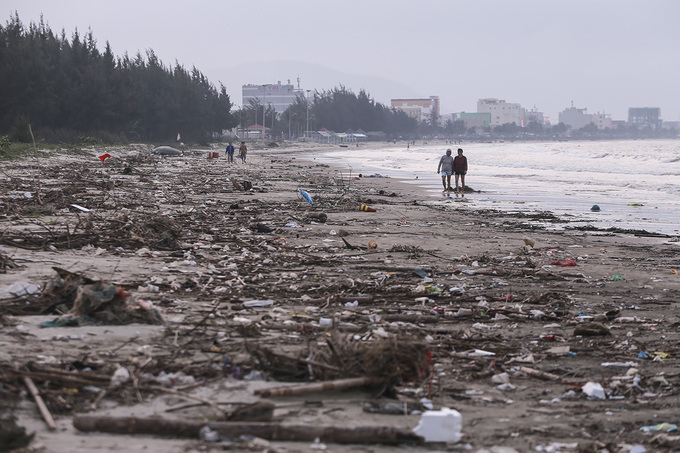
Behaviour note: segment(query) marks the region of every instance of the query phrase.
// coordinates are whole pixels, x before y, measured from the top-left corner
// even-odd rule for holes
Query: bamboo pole
[[[33,397],[40,411],[42,417],[50,430],[56,430],[56,425],[52,415],[46,405],[43,399],[40,394],[38,389],[30,377],[24,377],[23,379],[26,386]]]
[[[33,132],[30,123],[29,125],[29,131],[31,135],[32,139],[33,145],[37,166],[38,171],[37,180],[37,187],[36,194],[37,200],[40,205],[44,204],[41,198],[41,171],[38,153]]]

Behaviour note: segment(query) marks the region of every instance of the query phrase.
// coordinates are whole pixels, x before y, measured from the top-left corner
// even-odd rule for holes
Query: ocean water
[[[466,196],[465,207],[528,212],[548,211],[568,220],[568,226],[590,225],[601,228],[637,229],[672,235],[680,235],[680,140],[636,140],[631,141],[510,142],[449,144],[416,142],[407,149],[405,144],[399,143],[373,150],[363,147],[334,148],[315,157],[319,160],[338,165],[354,175],[380,175],[402,179],[423,188],[428,200],[451,204],[452,208],[460,206],[442,192],[441,177],[435,173],[440,158],[450,147],[455,157],[457,148],[462,148],[468,159],[469,168],[465,184],[478,192]],[[590,211],[593,205],[600,206],[600,212]],[[545,225],[558,230],[566,225]]]

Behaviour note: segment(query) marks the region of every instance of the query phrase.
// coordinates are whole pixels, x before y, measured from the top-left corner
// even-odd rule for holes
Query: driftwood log
[[[360,377],[358,378],[350,378],[331,381],[325,381],[296,385],[279,387],[267,389],[259,389],[254,391],[254,394],[264,397],[275,397],[297,395],[311,393],[342,390],[353,388],[374,385],[383,384],[384,380],[380,378],[370,377]]]
[[[77,415],[72,422],[78,430],[85,432],[94,431],[121,434],[142,434],[198,438],[201,428],[207,426],[223,436],[236,437],[245,434],[276,441],[313,441],[317,438],[324,442],[346,444],[351,443],[364,444],[368,443],[389,444],[409,443],[414,444],[423,442],[423,438],[413,433],[410,429],[387,426],[363,426],[349,427],[259,422],[206,422],[187,420],[172,420],[157,418],[115,417],[109,416]]]

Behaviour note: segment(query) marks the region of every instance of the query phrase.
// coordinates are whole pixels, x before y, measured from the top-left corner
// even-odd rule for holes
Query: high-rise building
[[[649,126],[656,129],[661,126],[660,112],[660,108],[655,107],[653,108],[629,108],[628,113],[628,123],[632,125],[641,126]]]
[[[267,108],[270,106],[279,114],[285,111],[290,105],[294,103],[297,95],[303,95],[301,91],[295,89],[294,85],[289,82],[283,86],[279,80],[276,84],[263,84],[259,85],[253,84],[242,85],[242,105],[245,107],[249,106],[251,102],[257,100],[258,105],[266,104]]]

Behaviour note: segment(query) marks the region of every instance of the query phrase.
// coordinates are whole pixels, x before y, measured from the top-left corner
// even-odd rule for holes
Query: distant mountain
[[[242,103],[241,87],[245,84],[275,84],[279,81],[283,84],[291,83],[297,88],[297,78],[300,77],[300,88],[304,90],[328,90],[341,85],[358,94],[362,88],[377,102],[390,106],[390,99],[399,98],[427,97],[412,88],[389,79],[345,72],[308,62],[279,60],[279,61],[258,62],[229,67],[224,65],[204,69],[211,79],[216,85],[220,82],[225,85],[232,102],[239,107]]]

